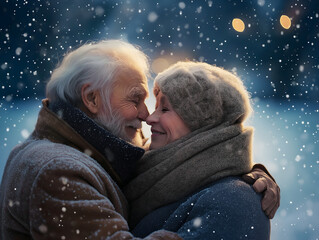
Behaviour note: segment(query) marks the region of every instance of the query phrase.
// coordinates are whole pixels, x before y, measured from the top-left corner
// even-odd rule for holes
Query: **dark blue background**
[[[163,0],[159,1],[135,0],[119,1],[99,0],[83,1],[1,0],[0,5],[0,162],[0,177],[7,158],[13,146],[22,141],[32,132],[50,73],[66,52],[77,47],[86,42],[105,39],[120,38],[138,45],[150,58],[154,75],[158,70],[155,63],[160,59],[167,64],[186,59],[209,62],[235,72],[242,78],[252,96],[255,113],[247,124],[255,126],[254,151],[254,160],[265,164],[280,184],[282,197],[281,206],[272,222],[272,239],[318,239],[319,235],[318,146],[319,112],[319,59],[319,9],[317,1],[303,0],[286,1],[280,0],[228,1],[224,0],[202,1],[185,1]],[[240,18],[245,22],[246,28],[244,32],[238,33],[231,27],[232,18]],[[292,27],[287,30],[281,27],[279,20],[282,14],[288,15],[292,21]],[[151,110],[155,99],[151,97],[148,101]],[[146,135],[150,132],[145,127]]]

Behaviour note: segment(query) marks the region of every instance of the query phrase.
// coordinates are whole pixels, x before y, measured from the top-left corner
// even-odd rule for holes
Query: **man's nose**
[[[138,118],[143,121],[146,121],[146,119],[149,115],[149,112],[145,103],[141,104],[141,105],[138,110]]]

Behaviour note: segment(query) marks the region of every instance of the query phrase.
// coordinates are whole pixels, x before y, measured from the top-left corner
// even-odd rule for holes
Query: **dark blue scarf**
[[[79,109],[65,102],[60,101],[53,103],[49,102],[49,109],[59,116],[62,119],[66,122],[79,134],[89,143],[108,159],[111,165],[124,183],[128,182],[133,176],[135,172],[137,162],[143,155],[145,151],[144,149],[134,146],[115,136],[100,126]]]

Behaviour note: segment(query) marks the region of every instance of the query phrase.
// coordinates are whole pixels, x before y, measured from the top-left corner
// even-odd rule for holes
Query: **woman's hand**
[[[276,212],[280,205],[280,189],[278,185],[276,183],[274,179],[269,173],[265,167],[261,164],[255,164],[251,172],[242,176],[244,180],[248,183],[253,185],[254,190],[259,193],[263,193],[262,203],[262,208],[266,215],[271,219],[273,218]]]

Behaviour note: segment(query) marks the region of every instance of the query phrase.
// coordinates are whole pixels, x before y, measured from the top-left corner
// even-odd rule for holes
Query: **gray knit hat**
[[[221,68],[204,63],[196,62],[178,62],[159,74],[155,79],[155,83],[154,92],[160,90],[163,94],[167,96],[173,108],[188,126],[193,131],[204,126],[209,125],[216,126],[223,123],[228,124],[232,124],[236,122],[241,123],[249,116],[252,110],[250,104],[249,95],[240,79],[233,74]]]

